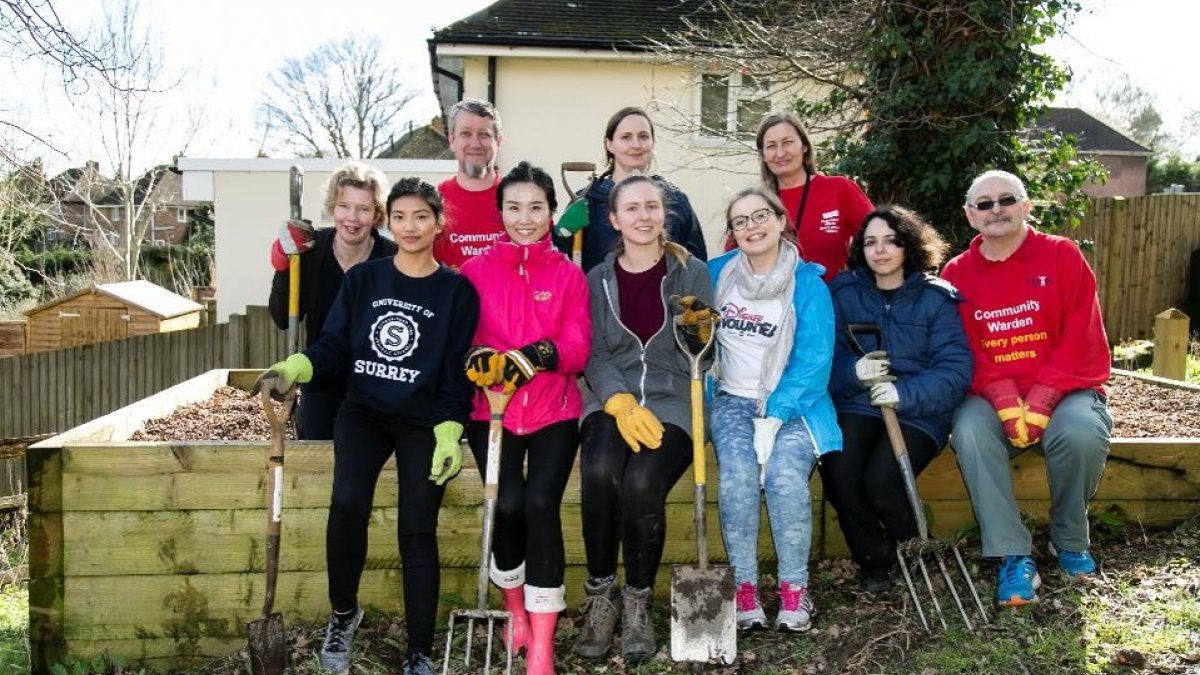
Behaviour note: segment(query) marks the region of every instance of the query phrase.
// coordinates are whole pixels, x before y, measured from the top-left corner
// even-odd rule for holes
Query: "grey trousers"
[[[1041,443],[1032,447],[1045,457],[1050,495],[1050,539],[1058,550],[1085,551],[1090,547],[1086,505],[1097,488],[1107,459],[1112,420],[1104,401],[1094,390],[1078,390],[1064,397],[1053,413]],[[1022,452],[1009,443],[996,412],[987,400],[972,395],[958,408],[953,419],[952,442],[961,474],[969,492],[975,517],[981,528],[982,556],[1031,555],[1032,539],[1029,530],[1023,525],[1013,491],[1009,460]]]

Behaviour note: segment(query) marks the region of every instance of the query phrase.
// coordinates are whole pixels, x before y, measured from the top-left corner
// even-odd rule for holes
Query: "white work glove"
[[[868,388],[880,382],[888,381],[890,364],[885,351],[873,351],[866,354],[855,363],[855,373],[860,382]]]
[[[753,418],[754,429],[753,444],[760,468],[760,486],[765,478],[765,469],[773,449],[777,435],[783,424],[781,419],[773,417]]]
[[[871,405],[878,407],[886,407],[895,408],[899,402],[898,390],[896,386],[893,382],[881,382],[871,386]]]

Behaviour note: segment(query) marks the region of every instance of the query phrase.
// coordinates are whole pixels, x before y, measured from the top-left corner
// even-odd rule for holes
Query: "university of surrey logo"
[[[380,358],[389,361],[400,361],[408,357],[418,346],[420,334],[417,323],[407,314],[397,311],[386,313],[377,318],[372,326],[370,335],[372,349]]]

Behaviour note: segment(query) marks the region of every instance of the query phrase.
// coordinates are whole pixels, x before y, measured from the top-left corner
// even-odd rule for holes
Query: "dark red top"
[[[644,344],[661,329],[665,320],[666,312],[661,287],[667,272],[667,266],[664,254],[657,263],[646,271],[636,273],[625,270],[618,262],[614,261],[618,291],[619,308],[621,322]]]

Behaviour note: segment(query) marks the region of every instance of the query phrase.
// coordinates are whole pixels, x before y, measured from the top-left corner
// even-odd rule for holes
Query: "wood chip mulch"
[[[138,441],[240,440],[270,440],[270,427],[263,410],[260,398],[234,387],[224,386],[217,389],[208,400],[181,407],[168,416],[148,420],[141,430],[134,433],[129,440]]]

